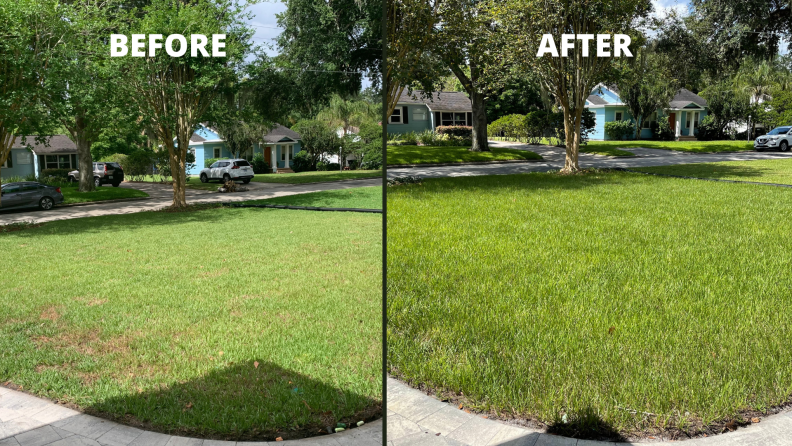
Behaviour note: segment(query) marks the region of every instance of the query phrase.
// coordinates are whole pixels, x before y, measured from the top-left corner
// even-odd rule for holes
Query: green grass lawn
[[[593,146],[589,143],[580,147],[580,152],[585,153],[597,155],[620,157],[629,156],[634,156],[635,154],[629,151],[619,149],[615,147],[597,146]]]
[[[672,150],[697,153],[716,152],[747,151],[753,150],[753,142],[743,141],[664,141],[640,140],[638,141],[589,141],[585,147],[588,153],[606,151],[616,149],[643,148]]]
[[[470,152],[469,147],[451,146],[387,146],[387,158],[389,165],[410,164],[455,163],[511,160],[542,160],[541,156],[531,151],[503,148],[492,147],[490,152]]]
[[[376,186],[374,187],[364,187],[339,190],[333,190],[301,194],[280,197],[260,200],[254,200],[243,202],[245,204],[274,204],[300,206],[322,207],[376,209],[382,209],[382,186]]]
[[[746,408],[762,410],[789,400],[792,390],[792,314],[789,310],[792,252],[783,241],[792,238],[788,210],[792,205],[792,190],[748,185],[687,180],[626,173],[602,173],[571,176],[541,173],[522,175],[427,179],[422,184],[388,188],[388,332],[390,372],[407,380],[461,399],[467,407],[508,417],[539,418],[567,435],[596,425],[627,433],[673,427],[695,432],[698,425],[737,416]],[[557,422],[566,414],[570,424]]]
[[[252,181],[254,182],[298,184],[322,182],[328,182],[344,180],[372,178],[383,178],[383,170],[351,170],[349,171],[326,171],[302,172],[291,174],[270,174],[256,175]]]
[[[61,186],[61,191],[64,196],[64,204],[68,204],[109,200],[128,198],[135,198],[148,197],[148,194],[139,190],[119,187],[117,188],[108,185],[96,188],[93,192],[79,192],[77,186]]]
[[[288,210],[219,208],[190,212],[154,212],[59,221],[0,235],[4,256],[9,259],[0,278],[0,383],[9,382],[35,394],[74,404],[89,412],[163,432],[216,438],[271,440],[317,434],[338,421],[372,420],[381,411],[381,215],[309,212]]]
[[[792,184],[792,159],[776,159],[774,160],[734,161],[724,162],[688,164],[638,168],[634,170],[665,174],[743,181],[784,184]]]

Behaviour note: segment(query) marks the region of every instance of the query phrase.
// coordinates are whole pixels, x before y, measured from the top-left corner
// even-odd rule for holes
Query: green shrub
[[[204,168],[208,168],[209,167],[215,162],[219,160],[221,158],[209,158],[204,160]]]
[[[125,172],[125,176],[131,181],[143,181],[145,175],[151,175],[154,162],[154,154],[150,151],[141,149],[133,152],[126,156],[125,164],[122,164],[122,167]]]
[[[418,142],[422,145],[430,146],[435,145],[434,143],[436,138],[436,134],[430,130],[426,130],[421,132],[416,135]]]
[[[309,154],[305,151],[300,151],[293,157],[291,169],[295,172],[311,171],[316,169],[313,165],[313,161]]]
[[[36,181],[35,177],[35,175],[33,180],[29,180],[28,178],[24,178],[20,176],[11,176],[4,178],[0,178],[0,184],[5,184],[18,182],[27,181]]]
[[[631,120],[623,120],[621,121],[616,121],[606,122],[604,126],[605,133],[610,139],[617,140],[623,140],[635,134],[635,126]]]
[[[656,140],[665,141],[670,141],[675,139],[675,132],[671,128],[671,126],[667,118],[662,118],[655,121],[651,123],[650,128],[653,134],[652,138]],[[705,119],[706,122],[706,116]]]
[[[252,167],[255,174],[262,174],[271,173],[271,167],[264,157],[262,153],[256,153],[250,163]]]
[[[116,153],[111,155],[103,157],[98,162],[113,162],[118,163],[125,172],[128,170],[127,165],[128,156],[126,154]]]
[[[472,127],[468,126],[438,126],[435,130],[435,132],[441,135],[447,135],[455,137],[463,138],[472,139]]]
[[[340,169],[340,164],[338,163],[333,163],[320,161],[317,165],[317,171],[339,171]]]
[[[418,145],[418,138],[415,132],[407,132],[409,133],[402,134],[401,137],[401,145]]]
[[[46,178],[51,177],[65,181],[68,179],[68,173],[74,169],[60,169],[52,168],[50,169],[43,169],[41,173],[40,177]]]

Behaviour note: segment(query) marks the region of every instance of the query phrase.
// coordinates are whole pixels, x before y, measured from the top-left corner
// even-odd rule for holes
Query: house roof
[[[587,99],[588,102],[592,105],[606,105],[609,103],[606,101],[602,98],[596,95],[589,95]]]
[[[404,104],[425,104],[431,111],[436,111],[472,112],[472,105],[470,100],[464,92],[449,92],[445,91],[432,93],[430,98],[423,97],[423,91],[419,90],[413,90],[411,96],[406,90],[402,92],[397,103]]]
[[[291,139],[296,141],[301,139],[301,135],[294,131],[290,129],[279,124],[275,124],[270,131],[263,135],[263,142],[268,143],[276,143],[281,141],[285,138]]]
[[[207,140],[207,139],[201,136],[196,133],[193,133],[190,138],[190,142],[203,142]]]
[[[707,107],[707,101],[696,94],[686,89],[682,88],[676,94],[672,100],[669,104],[669,108],[674,109],[679,109],[683,108],[691,103],[695,104],[702,107]]]
[[[17,137],[11,149],[30,148],[38,155],[55,154],[70,154],[77,153],[76,144],[66,135],[55,135],[48,137],[48,145],[40,144],[35,141],[35,135],[28,135],[25,144],[22,143],[22,137]]]

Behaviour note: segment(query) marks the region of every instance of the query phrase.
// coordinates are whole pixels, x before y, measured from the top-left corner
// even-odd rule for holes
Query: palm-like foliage
[[[345,98],[335,93],[330,99],[328,106],[326,107],[317,114],[317,119],[324,122],[333,127],[340,127],[344,130],[344,134],[351,133],[350,129],[354,126],[358,127],[364,123],[378,118],[378,106],[370,102],[354,98]]]

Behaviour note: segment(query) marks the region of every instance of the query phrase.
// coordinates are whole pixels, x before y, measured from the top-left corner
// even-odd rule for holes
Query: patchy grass
[[[605,151],[615,149],[644,148],[671,150],[698,153],[718,152],[749,151],[753,151],[753,142],[740,141],[666,141],[641,140],[637,141],[589,141],[586,146],[586,150],[599,151]]]
[[[117,188],[107,185],[97,188],[92,192],[79,192],[77,186],[61,186],[61,191],[64,196],[64,200],[63,204],[69,204],[102,201],[129,198],[141,198],[150,196],[146,193],[139,190],[119,187]]]
[[[704,163],[638,168],[634,170],[665,174],[743,181],[784,184],[792,184],[792,159],[775,159],[769,160],[735,161],[711,163]]]
[[[156,212],[56,221],[26,230],[0,234],[3,253],[9,259],[0,278],[0,383],[8,381],[32,393],[77,405],[88,412],[158,431],[223,439],[269,440],[317,435],[338,421],[351,422],[376,416],[381,409],[381,215],[305,212],[284,210],[219,208],[178,213]]]
[[[374,187],[364,187],[338,190],[334,190],[300,194],[286,196],[260,200],[245,201],[241,204],[277,204],[299,206],[345,208],[378,209],[382,209],[382,186],[376,186]]]
[[[412,164],[457,163],[491,161],[518,160],[542,160],[541,156],[531,151],[495,147],[491,147],[491,152],[470,152],[469,147],[453,146],[387,146],[387,158],[389,165]]]
[[[789,400],[792,390],[792,314],[788,310],[792,276],[788,273],[792,253],[782,241],[792,238],[787,212],[792,205],[792,190],[749,185],[686,180],[625,173],[603,172],[569,176],[548,173],[424,180],[422,184],[388,189],[388,345],[390,373],[462,400],[467,407],[503,417],[534,418],[558,426],[563,415],[625,434],[676,429],[694,433],[717,421],[740,418],[750,409],[761,411]]]
[[[273,183],[298,184],[328,182],[356,179],[377,178],[382,178],[383,174],[383,170],[352,170],[348,171],[323,171],[276,174],[271,174],[255,175],[252,182]]]
[[[589,144],[580,147],[580,152],[583,153],[606,156],[622,157],[629,156],[634,156],[635,154],[629,151],[623,150],[613,147],[593,147],[590,142]]]

